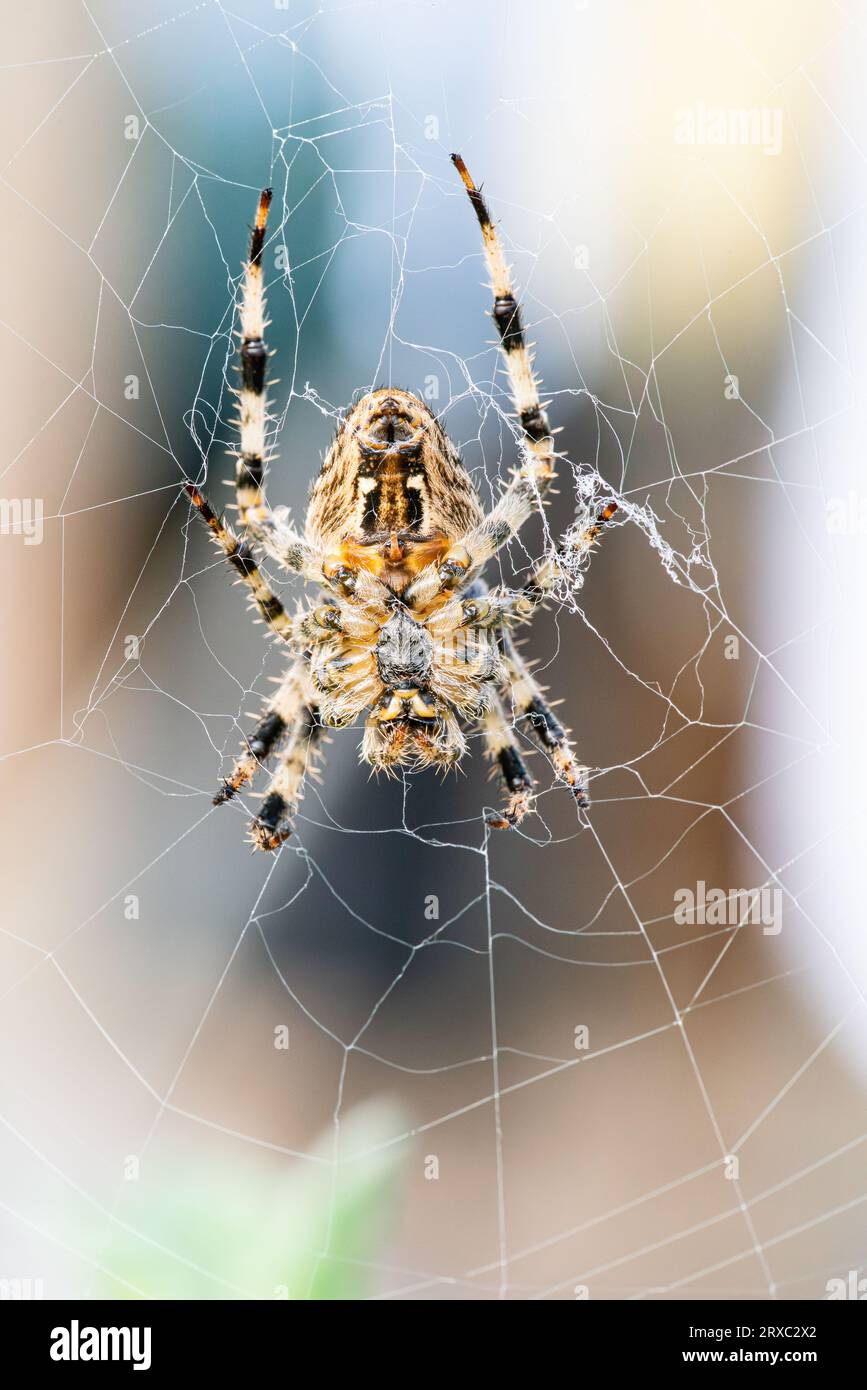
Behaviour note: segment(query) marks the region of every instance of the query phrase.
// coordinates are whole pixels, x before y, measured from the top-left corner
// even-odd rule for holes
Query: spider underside
[[[556,452],[503,252],[484,200],[459,155],[452,156],[479,221],[494,298],[493,311],[521,436],[521,461],[492,509],[486,513],[456,449],[426,405],[409,391],[387,386],[368,393],[345,416],[314,483],[302,533],[291,526],[286,509],[271,510],[264,493],[267,359],[262,261],[271,191],[261,193],[245,269],[240,314],[239,448],[236,452],[237,531],[215,511],[198,487],[186,483],[187,492],[265,624],[292,657],[215,800],[216,805],[232,798],[267,764],[275,764],[250,836],[255,847],[274,851],[289,837],[306,776],[314,772],[326,730],[350,725],[366,712],[360,757],[376,770],[455,766],[467,751],[466,724],[480,725],[486,752],[503,778],[507,802],[488,824],[503,828],[517,826],[533,806],[534,786],[515,733],[522,721],[582,808],[589,805],[589,774],[511,637],[512,628],[528,621],[565,575],[575,587],[599,535],[618,507],[595,496],[557,551],[545,559],[520,588],[486,587],[483,567],[541,505],[555,475]],[[257,551],[322,590],[318,602],[291,616],[260,572]]]

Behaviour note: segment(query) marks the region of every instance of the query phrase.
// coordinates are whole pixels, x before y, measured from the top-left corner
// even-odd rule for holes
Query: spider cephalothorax
[[[388,386],[367,393],[346,413],[313,487],[302,535],[289,524],[285,510],[272,511],[264,497],[266,361],[262,256],[271,192],[262,193],[246,266],[240,317],[240,445],[235,464],[240,537],[212,508],[197,487],[187,484],[189,495],[266,623],[294,657],[215,801],[229,800],[272,757],[278,763],[251,832],[255,846],[273,850],[288,837],[305,776],[327,727],[344,727],[366,715],[360,756],[377,770],[454,765],[466,751],[465,723],[480,720],[487,751],[499,766],[510,795],[506,806],[491,825],[517,825],[533,804],[533,785],[516,736],[521,723],[549,755],[556,774],[586,807],[588,772],[576,759],[567,734],[508,635],[513,626],[530,618],[564,574],[574,587],[600,531],[617,510],[612,499],[603,504],[594,491],[560,551],[546,559],[520,588],[486,588],[482,569],[539,505],[554,474],[556,453],[502,251],[484,202],[459,156],[453,156],[481,226],[494,295],[494,313],[522,435],[522,460],[492,510],[486,514],[455,447],[423,401],[407,391]],[[254,550],[257,546],[283,568],[325,588],[320,602],[291,616],[262,577]]]

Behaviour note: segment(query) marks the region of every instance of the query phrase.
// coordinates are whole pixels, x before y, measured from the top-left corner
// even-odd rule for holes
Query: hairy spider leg
[[[554,477],[556,457],[552,432],[545,407],[540,399],[539,385],[533,369],[533,356],[525,337],[520,307],[515,296],[509,267],[500,241],[481,191],[475,184],[462,157],[454,153],[451,158],[463,182],[481,229],[485,256],[494,297],[493,314],[509,379],[513,405],[523,431],[531,472],[541,489]]]
[[[288,641],[292,638],[293,623],[282,602],[274,594],[262,575],[251,546],[247,541],[239,538],[223,517],[217,515],[205,496],[194,484],[184,483],[184,488],[193,504],[208,527],[213,540],[237,575],[239,580],[247,589],[252,602],[262,619],[281,640]]]
[[[250,839],[255,849],[274,851],[293,833],[293,817],[301,800],[305,778],[309,775],[318,776],[314,766],[316,757],[321,753],[326,731],[319,721],[315,704],[305,699],[301,690],[296,716],[285,743],[278,753],[278,762],[264,795],[261,807],[250,827]]]
[[[487,824],[501,830],[518,826],[532,807],[533,801],[534,782],[521,754],[512,723],[508,718],[502,702],[497,696],[483,716],[482,727],[486,753],[497,765],[508,795],[507,803],[499,815],[488,816]]]
[[[501,637],[510,685],[505,691],[511,698],[518,719],[526,719],[531,733],[541,748],[548,754],[558,779],[569,786],[580,808],[585,809],[590,806],[589,787],[589,769],[578,760],[571,743],[569,732],[554,714],[532,672],[515,647],[508,633],[504,631]]]
[[[263,494],[267,408],[266,384],[268,351],[264,339],[266,325],[262,258],[272,191],[267,187],[261,192],[250,241],[249,256],[244,268],[244,279],[240,313],[240,340],[239,363],[241,382],[239,394],[239,449],[236,455],[235,482],[236,498],[241,526],[268,522],[270,512]]]
[[[235,762],[231,774],[223,780],[219,790],[213,799],[213,805],[220,805],[234,797],[240,789],[253,779],[256,773],[278,750],[285,740],[296,715],[301,701],[300,688],[304,665],[303,661],[297,659],[277,682],[277,689],[265,705],[251,734],[244,739],[244,750]]]
[[[485,201],[459,153],[450,156],[462,180],[481,228],[485,257],[494,298],[493,315],[508,376],[513,407],[523,432],[524,459],[488,515],[452,547],[442,563],[423,572],[410,588],[408,598],[422,608],[458,585],[480,568],[517,533],[534,510],[538,508],[555,474],[556,457],[553,434],[534,371],[532,351],[525,338],[521,315],[505,255]]]

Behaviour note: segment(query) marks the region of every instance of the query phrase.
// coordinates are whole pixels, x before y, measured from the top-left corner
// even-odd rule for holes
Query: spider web
[[[88,4],[45,3],[7,35],[2,186],[8,274],[1,319],[9,363],[2,544],[7,615],[5,888],[0,1279],[4,1295],[446,1298],[818,1298],[865,1266],[864,951],[861,947],[865,674],[854,595],[864,590],[866,509],[854,461],[863,456],[864,18],[859,6],[806,6],[796,34],[782,7],[549,3],[537,18],[510,4],[274,3]],[[488,505],[518,454],[474,219],[447,160],[461,150],[500,222],[563,453],[559,494],[501,560],[505,578],[523,574],[581,516],[588,494],[616,495],[622,509],[580,585],[566,582],[524,645],[593,772],[593,810],[585,817],[536,753],[537,811],[510,835],[488,831],[484,813],[499,803],[475,736],[461,776],[374,783],[357,761],[357,730],[336,735],[279,856],[251,856],[243,834],[253,801],[216,810],[209,801],[282,659],[255,626],[178,493],[182,477],[204,477],[217,500],[231,465],[236,303],[245,231],[261,184],[276,190],[265,258],[273,358],[270,499],[302,519],[307,487],[346,403],[383,381],[409,386],[439,411]]]

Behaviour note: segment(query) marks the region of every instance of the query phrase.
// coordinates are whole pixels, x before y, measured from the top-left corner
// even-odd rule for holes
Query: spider
[[[198,486],[184,483],[189,496],[268,629],[289,648],[290,662],[213,803],[228,802],[272,759],[277,762],[249,835],[255,848],[272,852],[290,837],[306,774],[313,773],[327,729],[348,726],[367,710],[360,755],[373,769],[394,774],[398,768],[453,767],[468,750],[463,724],[480,724],[485,749],[505,784],[505,805],[487,821],[497,828],[517,827],[534,805],[534,786],[514,730],[522,722],[550,759],[556,778],[570,788],[580,809],[589,806],[589,771],[575,756],[568,731],[556,717],[510,635],[514,627],[529,620],[562,578],[577,586],[597,537],[618,510],[615,500],[600,501],[598,487],[563,541],[518,588],[486,586],[482,569],[541,505],[555,475],[557,454],[501,244],[482,196],[460,155],[451,155],[481,227],[484,251],[494,297],[493,312],[522,439],[520,463],[487,514],[453,444],[421,398],[390,385],[368,392],[345,414],[312,488],[303,533],[291,526],[286,507],[272,510],[265,498],[266,328],[262,260],[272,190],[261,192],[244,275],[240,317],[239,447],[234,454],[238,531],[216,512]],[[291,615],[265,581],[254,546],[290,573],[322,587],[320,601]]]

